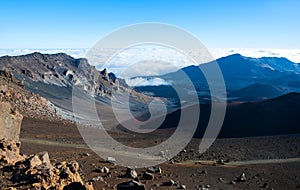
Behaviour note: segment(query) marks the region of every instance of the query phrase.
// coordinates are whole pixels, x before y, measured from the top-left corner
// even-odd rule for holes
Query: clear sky
[[[76,0],[0,0],[0,48],[89,48],[103,36],[116,29],[126,25],[144,22],[161,22],[175,25],[185,29],[199,38],[207,47],[214,48],[227,48],[231,47],[242,48],[300,48],[300,1],[296,0],[197,0],[193,1],[185,0],[150,0],[146,1],[140,0],[110,0],[102,1]]]

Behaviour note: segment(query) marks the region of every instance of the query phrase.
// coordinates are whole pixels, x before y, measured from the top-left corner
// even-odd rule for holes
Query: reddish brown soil
[[[223,165],[197,164],[193,163],[185,164],[174,164],[166,163],[159,165],[162,169],[162,174],[156,174],[154,180],[145,180],[140,177],[140,181],[146,185],[146,189],[175,189],[179,187],[175,186],[162,186],[163,183],[171,179],[175,181],[180,185],[186,185],[188,189],[198,189],[202,185],[210,185],[210,189],[300,189],[300,162],[291,162],[287,163],[279,163],[248,165],[231,166]],[[24,118],[21,133],[21,139],[22,143],[21,152],[27,154],[37,153],[45,150],[49,152],[50,158],[53,162],[67,160],[76,160],[80,163],[82,171],[87,181],[97,176],[102,176],[105,180],[93,182],[95,189],[116,189],[116,185],[121,182],[131,180],[122,176],[125,172],[125,168],[106,163],[102,158],[94,153],[85,146],[76,126],[71,123],[64,123],[44,121]],[[194,139],[184,152],[180,153],[175,159],[181,161],[187,159],[193,159],[216,160],[220,158],[235,160],[249,160],[275,158],[284,158],[299,157],[300,145],[299,136],[295,135],[293,136],[261,137],[238,139],[218,139],[210,149],[202,156],[192,151],[199,144],[199,139]],[[133,143],[137,144],[150,143],[163,140],[163,136],[156,139],[152,136],[144,136],[136,139]],[[132,145],[132,135],[113,133],[112,136],[127,144]],[[228,183],[244,172],[248,180],[245,182],[240,182],[233,185]],[[99,173],[93,170],[103,166],[107,166],[112,170],[110,175]],[[61,145],[39,143],[39,141],[55,142]],[[138,169],[140,175],[146,169]],[[207,174],[202,174],[202,170],[206,170]],[[89,153],[89,156],[85,156],[84,153]]]

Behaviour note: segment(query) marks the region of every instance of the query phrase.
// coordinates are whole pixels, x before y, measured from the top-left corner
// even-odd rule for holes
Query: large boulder
[[[24,156],[20,154],[19,150],[20,150],[19,134],[20,134],[21,123],[23,118],[23,116],[16,111],[12,109],[10,104],[5,102],[0,102],[0,167],[7,164],[13,164],[19,161],[24,159]]]
[[[11,140],[17,142],[19,141],[19,137],[22,119],[23,119],[23,116],[15,110],[13,110],[9,103],[4,102],[0,102],[0,139],[4,139]]]

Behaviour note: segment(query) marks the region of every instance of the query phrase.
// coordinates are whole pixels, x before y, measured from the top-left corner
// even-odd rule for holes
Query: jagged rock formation
[[[57,109],[52,103],[44,98],[30,92],[25,89],[23,83],[15,78],[11,72],[4,70],[0,70],[0,101],[9,102],[11,106],[11,112],[14,112],[17,108],[23,116],[41,119],[54,120],[61,120],[61,117],[56,113]]]
[[[107,69],[99,71],[93,66],[89,65],[88,60],[84,58],[76,59],[63,53],[53,54],[42,54],[37,52],[31,54],[19,56],[6,56],[0,57],[0,69],[5,69],[11,71],[15,76],[17,78],[24,81],[25,86],[32,89],[37,83],[41,83],[58,86],[59,87],[71,87],[74,85],[93,95],[100,96],[109,96],[112,94],[112,90],[120,91],[124,93],[135,93],[136,96],[140,94],[129,89],[124,79],[119,79],[112,73],[108,73]]]
[[[93,190],[93,184],[83,182],[82,177],[80,174],[79,165],[76,161],[66,162],[62,162],[52,165],[47,152],[43,152],[33,155],[27,156],[19,153],[21,144],[19,141],[19,135],[22,119],[22,115],[16,111],[12,111],[11,107],[8,103],[0,102],[0,109],[1,113],[0,118],[0,127],[1,131],[0,136],[0,188],[3,189],[13,187],[20,189],[51,189],[59,190],[72,189]]]
[[[84,183],[81,176],[79,172],[79,165],[76,161],[66,162],[62,162],[52,165],[49,160],[48,152],[43,152],[38,154],[29,156],[13,165],[6,166],[6,170],[10,169],[12,177],[11,178],[11,184],[21,184],[25,182],[29,184],[22,187],[23,188],[36,189],[55,189],[59,190],[70,189],[73,185],[74,189],[81,189],[92,190],[93,188],[92,183]]]
[[[47,152],[43,152],[33,155],[28,156],[19,154],[20,143],[5,139],[0,140],[0,180],[3,182],[0,184],[0,188],[18,187],[18,189],[52,189],[59,190],[72,189],[89,190],[93,190],[93,186],[91,182],[86,183],[82,180],[82,176],[80,174],[79,164],[75,161],[55,163],[53,166],[50,162],[49,157]]]

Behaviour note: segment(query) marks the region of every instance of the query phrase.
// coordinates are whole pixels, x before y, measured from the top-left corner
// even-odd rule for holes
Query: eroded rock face
[[[0,139],[6,138],[5,139],[17,142],[19,141],[19,137],[22,119],[23,119],[23,116],[17,112],[18,111],[12,109],[9,103],[4,102],[0,102]]]

